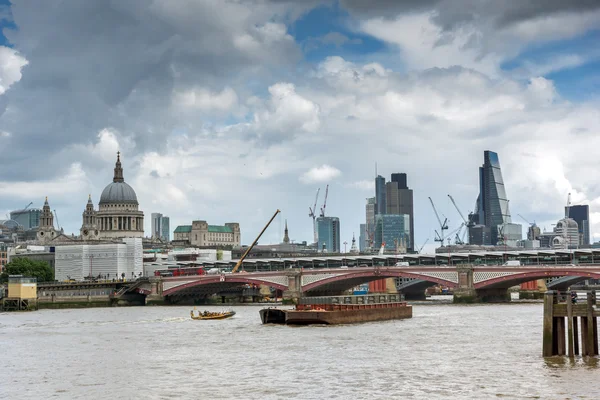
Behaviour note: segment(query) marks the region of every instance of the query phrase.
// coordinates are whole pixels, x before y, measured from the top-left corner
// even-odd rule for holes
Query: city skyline
[[[351,1],[279,2],[250,1],[228,4],[225,18],[218,11],[217,2],[199,2],[183,7],[117,7],[103,1],[75,8],[69,1],[58,7],[20,3],[6,7],[0,44],[0,148],[4,150],[0,168],[0,217],[31,203],[41,209],[46,195],[66,234],[78,233],[88,193],[96,203],[111,172],[117,150],[123,153],[128,182],[136,189],[141,211],[169,214],[171,230],[196,219],[240,223],[243,244],[251,242],[277,208],[282,211],[260,242],[280,243],[287,218],[290,240],[312,242],[312,220],[307,214],[317,188],[330,184],[326,213],[340,218],[341,240],[349,242],[364,221],[365,199],[374,195],[374,164],[387,175],[399,171],[407,173],[414,195],[415,249],[429,239],[425,252],[432,244],[437,223],[427,198],[450,220],[450,231],[462,222],[446,195],[451,194],[464,215],[472,211],[479,189],[477,172],[484,149],[499,153],[514,223],[518,214],[548,230],[562,215],[570,192],[573,205],[589,204],[591,242],[600,239],[600,189],[593,180],[600,163],[592,152],[600,143],[598,59],[587,50],[600,39],[600,9],[579,8],[573,4],[547,8],[481,4],[473,12],[475,16],[440,14],[446,1],[427,3],[417,8],[376,1],[368,11]],[[114,15],[94,31],[86,28],[96,15]],[[145,218],[145,236],[151,235],[151,218]],[[139,17],[137,25],[117,25]]]

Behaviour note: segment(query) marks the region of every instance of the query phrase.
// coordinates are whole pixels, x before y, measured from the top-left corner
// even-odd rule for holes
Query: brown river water
[[[144,307],[67,310],[41,310],[36,312],[0,314],[0,399],[398,399],[600,399],[600,360],[596,358],[542,358],[542,303],[529,304],[483,305],[414,304],[412,319],[339,326],[293,327],[261,324],[257,306],[232,307],[238,314],[230,319],[218,321],[194,321],[189,318],[190,307]],[[205,309],[218,311],[224,308],[212,306]]]

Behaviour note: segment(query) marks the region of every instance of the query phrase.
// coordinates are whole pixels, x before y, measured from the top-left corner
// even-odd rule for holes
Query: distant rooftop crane
[[[328,196],[328,186],[330,185],[327,185],[326,188],[324,201],[323,206],[320,211],[320,217],[325,217],[326,204]]]
[[[440,242],[442,247],[444,244],[444,230],[448,230],[447,219],[446,217],[443,223],[442,223],[431,197],[429,197],[429,199],[437,219],[440,226],[440,230],[441,234],[437,232],[437,229],[435,232],[437,237],[433,240]]]
[[[311,217],[313,221],[313,231],[314,243],[318,243],[318,236],[316,224],[316,209],[320,188],[318,188],[316,193],[315,200],[314,204],[312,208],[309,205],[309,217]]]

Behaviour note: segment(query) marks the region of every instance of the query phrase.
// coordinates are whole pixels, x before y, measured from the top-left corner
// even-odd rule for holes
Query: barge
[[[262,324],[307,325],[312,324],[344,324],[412,318],[412,306],[401,300],[400,295],[396,294],[369,294],[371,295],[333,296],[305,297],[300,299],[298,304],[292,309],[266,308],[259,311]]]

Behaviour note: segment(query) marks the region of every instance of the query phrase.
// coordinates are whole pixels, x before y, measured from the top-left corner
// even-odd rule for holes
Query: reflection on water
[[[61,399],[130,398],[150,399],[199,398],[222,399],[273,399],[290,398],[313,399],[388,399],[392,398],[439,399],[535,398],[550,399],[596,399],[600,390],[598,358],[541,358],[542,304],[495,305],[414,305],[413,319],[340,326],[292,327],[260,324],[257,306],[234,307],[236,317],[218,321],[196,321],[189,319],[189,307],[148,307],[75,310],[45,310],[29,313],[0,314],[0,340],[3,375],[0,379],[0,398],[13,399],[57,398]],[[221,307],[208,307],[215,312]]]

